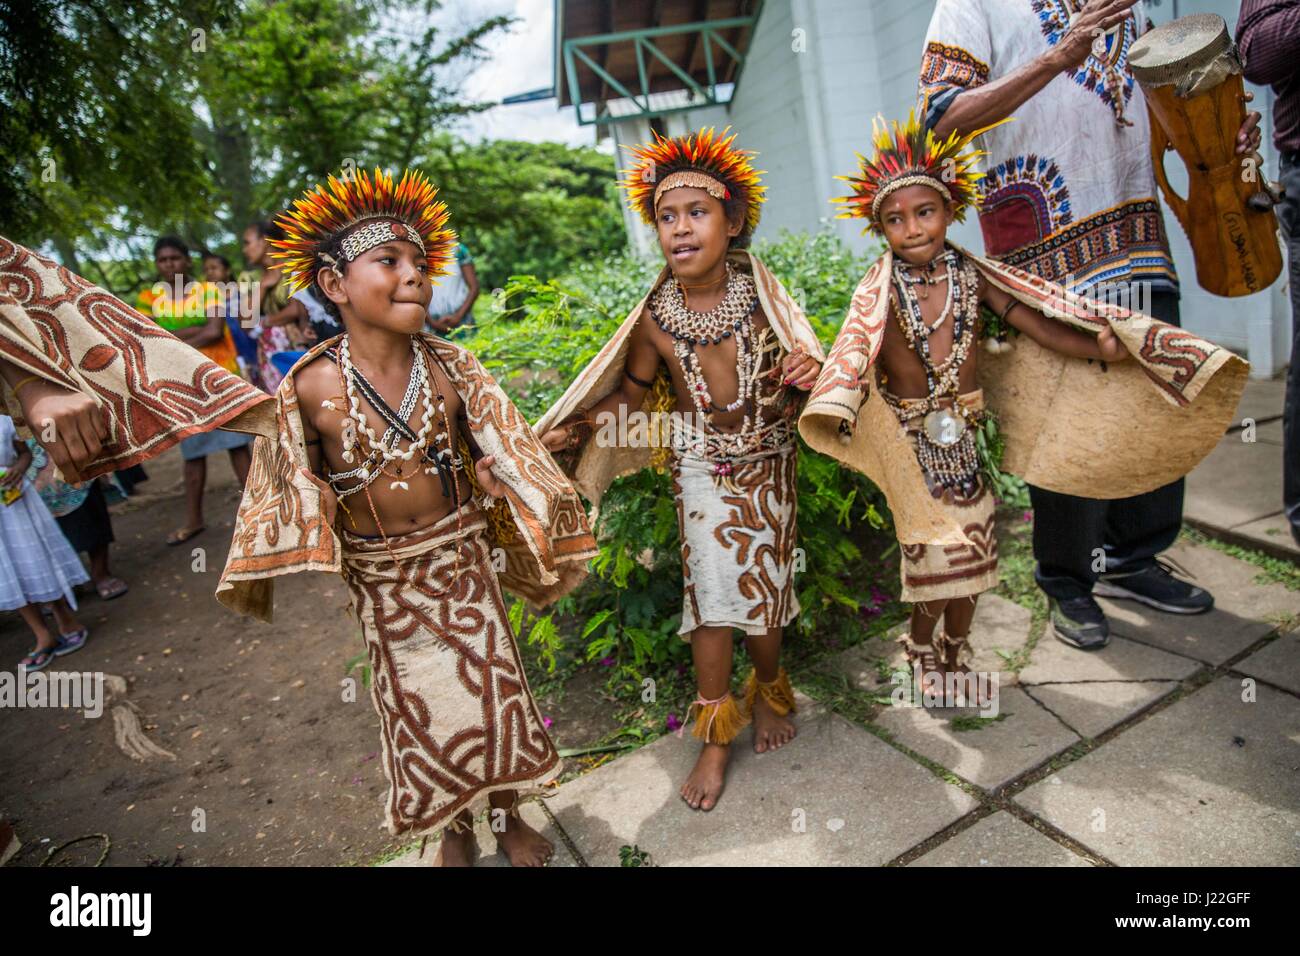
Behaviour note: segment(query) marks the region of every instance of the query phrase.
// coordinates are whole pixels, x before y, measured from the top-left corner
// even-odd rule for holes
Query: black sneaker
[[[1105,575],[1094,585],[1094,594],[1106,597],[1134,600],[1162,611],[1180,614],[1197,614],[1206,612],[1213,608],[1214,600],[1211,594],[1203,589],[1173,576],[1173,569],[1158,559],[1155,564],[1141,571],[1124,574]]]
[[[1078,649],[1095,650],[1105,646],[1110,638],[1108,622],[1101,608],[1091,596],[1058,600],[1050,597],[1050,616],[1056,638]]]

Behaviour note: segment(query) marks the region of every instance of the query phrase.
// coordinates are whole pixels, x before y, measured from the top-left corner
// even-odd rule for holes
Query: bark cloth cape
[[[543,435],[573,413],[588,410],[619,387],[623,376],[632,330],[643,315],[649,318],[648,300],[655,289],[671,278],[671,271],[665,266],[642,300],[632,310],[613,336],[536,424],[537,434]],[[781,346],[788,353],[800,344],[806,353],[819,362],[824,360],[824,351],[800,307],[758,258],[744,250],[734,250],[727,255],[734,264],[752,273],[761,305]],[[648,447],[603,446],[588,438],[578,454],[572,478],[574,487],[593,504],[591,522],[596,522],[601,500],[613,479],[634,473],[651,464],[653,449]],[[653,388],[646,396],[642,408],[648,415],[652,410]],[[657,375],[667,375],[666,369],[661,367]]]
[[[1187,331],[1121,307],[1088,302],[1055,283],[957,249],[977,266],[986,281],[1053,319],[1094,334],[1109,324],[1131,354],[1127,360],[1111,364],[1063,356],[1019,334],[1009,352],[979,354],[979,383],[1006,445],[1001,469],[1039,488],[1084,497],[1112,500],[1151,491],[1187,474],[1218,444],[1233,418],[1250,367],[1242,358]],[[798,427],[808,445],[865,474],[886,496],[901,544],[961,544],[967,541],[959,527],[929,493],[919,466],[894,413],[871,385],[888,315],[892,254],[889,250],[869,268],[853,295],[844,324],[801,415]]]
[[[186,437],[219,427],[258,435],[228,562],[218,586],[218,600],[231,609],[270,621],[274,576],[305,570],[340,571],[342,545],[336,532],[324,521],[321,491],[298,471],[308,460],[291,374],[273,398],[223,369],[115,297],[45,257],[0,237],[0,355],[31,373],[96,399],[109,413],[111,436],[100,455],[84,471],[90,478],[157,456]],[[472,436],[484,454],[497,456],[494,472],[508,488],[505,499],[497,504],[496,539],[507,557],[500,584],[539,608],[573,589],[586,574],[586,560],[597,552],[580,500],[517,409],[478,361],[461,347],[425,333],[425,342],[443,361],[466,410]],[[6,384],[0,402],[21,426],[19,403]],[[308,355],[312,357],[329,343],[322,343]]]

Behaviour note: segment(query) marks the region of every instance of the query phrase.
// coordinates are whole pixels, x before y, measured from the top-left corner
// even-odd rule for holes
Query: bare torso
[[[737,399],[740,387],[738,369],[738,343],[734,335],[717,344],[693,347],[715,406],[723,409]],[[683,414],[699,414],[692,398],[681,364],[674,350],[674,338],[658,326],[647,310],[638,322],[638,332],[646,336],[669,371],[674,389],[676,411]],[[770,397],[780,388],[780,349],[770,351],[761,361],[759,383],[755,399]],[[708,420],[710,427],[721,432],[735,432],[741,428],[746,410],[742,408],[732,411],[713,411]],[[753,343],[757,343],[765,330],[770,330],[770,324],[760,303],[753,312]],[[762,415],[765,423],[772,421],[775,416],[768,410]],[[768,342],[776,342],[775,332],[767,331]],[[753,422],[754,410],[750,408],[749,413]]]
[[[911,347],[900,323],[899,305],[891,283],[889,309],[881,349],[877,360],[878,378],[888,379],[883,384],[890,393],[901,398],[926,398],[928,393],[925,367],[920,357]],[[953,346],[954,323],[951,317],[928,337],[932,365],[938,367],[949,355]],[[918,298],[923,319],[929,325],[937,319],[946,301],[948,279],[928,287],[928,298]],[[978,323],[975,332],[975,340],[959,372],[959,390],[964,394],[978,388],[977,365],[979,330]],[[982,297],[985,284],[981,276],[980,293]]]
[[[369,485],[369,501],[366,489],[340,499],[339,522],[344,529],[370,537],[382,534],[392,537],[430,526],[454,510],[454,499],[444,494],[438,473],[425,474],[424,463],[414,459],[385,466],[389,474],[382,474]],[[343,432],[347,399],[338,365],[322,355],[295,374],[296,386],[313,473],[325,478],[325,470],[336,473],[352,470],[359,463],[343,461]],[[430,368],[435,398],[440,391],[444,399],[446,418],[453,449],[458,449],[461,434],[468,437],[462,402],[436,359]],[[392,409],[399,406],[408,381],[407,369],[376,371],[362,368],[362,372]],[[381,436],[385,430],[378,412],[360,395],[360,407],[372,431]],[[459,501],[467,500],[472,490],[464,471],[456,472]],[[420,428],[423,407],[418,403],[408,423],[414,433]],[[442,416],[437,414],[435,403],[434,434],[443,430]],[[405,489],[392,487],[398,476],[410,487]],[[334,410],[321,406],[326,399],[336,406]],[[473,466],[467,459],[465,469]]]

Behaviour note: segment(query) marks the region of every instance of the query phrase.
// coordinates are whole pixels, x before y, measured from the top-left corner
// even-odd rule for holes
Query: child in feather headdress
[[[342,319],[346,332],[310,350],[282,381],[273,400],[108,295],[55,264],[0,238],[0,376],[9,388],[0,401],[21,411],[68,477],[90,477],[155,455],[186,436],[220,427],[259,434],[217,600],[237,611],[270,621],[274,577],[304,570],[341,571],[350,589],[368,653],[373,701],[380,718],[387,826],[394,835],[444,834],[436,858],[443,865],[469,864],[476,845],[470,822],[477,807],[491,805],[495,838],[513,865],[543,865],[554,848],[516,813],[521,797],[538,793],[558,775],[560,760],[528,687],[502,587],[540,608],[576,586],[596,551],[581,501],[518,410],[470,352],[422,330],[433,282],[455,249],[446,208],[422,174],[408,171],[399,182],[377,170],[310,190],[280,219],[286,233],[274,253],[295,290],[311,285]]]
[[[975,202],[977,150],[970,150],[970,137],[939,140],[912,117],[906,126],[876,126],[875,155],[862,161],[859,177],[847,177],[854,194],[838,198],[849,207],[844,216],[860,217],[889,244],[889,250],[862,282],[828,363],[828,378],[816,386],[813,400],[842,384],[829,374],[843,356],[852,354],[863,393],[878,392],[905,433],[927,490],[944,513],[928,527],[916,510],[895,498],[891,503],[897,525],[911,524],[932,537],[902,538],[902,599],[913,602],[910,635],[901,640],[924,691],[932,693],[950,672],[969,673],[971,621],[979,594],[997,585],[997,543],[993,529],[993,495],[982,472],[977,435],[984,416],[984,395],[978,381],[978,344],[984,332],[980,311],[985,306],[998,318],[998,334],[988,338],[989,352],[1011,348],[1005,341],[1008,325],[1041,347],[1073,358],[1120,362],[1128,353],[1109,324],[1093,318],[1093,334],[1050,316],[1000,287],[1000,277],[984,273],[984,264],[947,243],[948,228]],[[898,498],[906,481],[898,461],[885,459],[876,432],[878,471],[870,476]],[[844,450],[823,445],[828,453],[844,458]]]
[[[684,593],[679,634],[690,642],[697,675],[694,735],[704,742],[697,763],[680,791],[691,808],[711,810],[722,792],[730,743],[752,718],[756,752],[779,749],[795,736],[793,692],[779,658],[783,630],[800,611],[794,591],[796,504],[796,443],[793,425],[805,391],[820,371],[821,347],[798,306],[757,258],[743,251],[758,221],[764,193],[749,153],[734,147],[734,136],[707,129],[683,137],[663,138],[634,150],[635,162],[623,181],[630,206],[654,227],[667,265],[644,300],[536,427],[547,447],[573,461],[575,486],[597,505],[610,480],[653,463],[651,452],[612,426],[647,412],[670,413],[673,483],[681,541]],[[736,630],[742,631],[754,666],[739,704],[731,692],[731,664]]]
[[[579,501],[524,419],[475,358],[459,346],[422,331],[434,281],[449,264],[456,241],[434,187],[418,172],[407,171],[398,183],[377,169],[373,180],[363,171],[309,191],[280,219],[286,238],[271,242],[293,292],[310,285],[347,331],[307,352],[280,386],[280,449],[260,443],[218,598],[237,609],[261,613],[257,589],[267,575],[323,565],[319,543],[340,517],[338,558],[367,644],[374,702],[381,719],[384,767],[390,782],[385,819],[393,834],[424,835],[443,830],[437,859],[444,865],[463,865],[473,860],[472,808],[487,802],[493,809],[493,832],[512,865],[543,866],[554,849],[515,810],[523,792],[536,793],[558,773],[559,760],[528,687],[500,586],[505,585],[538,605],[576,585],[595,550]]]

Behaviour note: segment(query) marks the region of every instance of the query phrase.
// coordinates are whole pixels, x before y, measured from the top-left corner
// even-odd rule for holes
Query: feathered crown
[[[664,192],[681,185],[702,188],[721,201],[729,200],[734,193],[745,203],[745,223],[743,234],[751,233],[758,223],[766,189],[759,184],[762,172],[754,169],[751,160],[755,152],[733,148],[735,136],[727,126],[719,137],[711,127],[680,137],[665,137],[656,132],[652,143],[627,148],[636,157],[631,167],[622,171],[625,177],[620,183],[626,192],[628,206],[637,211],[646,223],[654,223],[657,203]]]
[[[444,202],[436,199],[437,189],[421,171],[406,169],[395,187],[391,175],[377,168],[372,179],[365,170],[356,170],[341,181],[330,174],[326,184],[312,187],[276,220],[285,229],[286,239],[268,241],[272,247],[271,257],[284,271],[294,293],[310,285],[319,267],[338,264],[324,248],[329,240],[348,231],[339,248],[348,263],[372,247],[396,238],[423,246],[430,280],[444,273],[454,253],[457,235],[446,226],[450,215]]]
[[[934,188],[953,204],[955,218],[961,222],[967,207],[978,202],[977,184],[984,174],[975,168],[978,158],[988,154],[971,146],[973,140],[998,123],[961,136],[956,131],[943,140],[938,139],[931,129],[923,127],[912,110],[905,125],[896,122],[888,125],[880,115],[873,122],[873,143],[875,151],[871,161],[858,154],[860,176],[836,176],[852,185],[854,194],[831,199],[847,205],[837,218],[861,218],[869,220],[867,228],[880,231],[879,210],[885,198],[896,190],[919,183]]]

